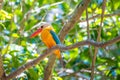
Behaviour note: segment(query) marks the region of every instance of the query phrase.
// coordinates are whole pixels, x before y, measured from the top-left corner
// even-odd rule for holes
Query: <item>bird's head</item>
[[[39,28],[29,37],[32,38],[36,36],[41,33],[44,29],[53,29],[51,25],[49,23],[43,22],[41,24],[40,22]]]

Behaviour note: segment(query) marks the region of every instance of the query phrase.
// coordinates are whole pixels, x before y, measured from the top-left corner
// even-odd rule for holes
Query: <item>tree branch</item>
[[[90,38],[90,34],[89,25],[88,14],[88,10],[86,8],[86,17],[87,29],[87,36],[89,40]]]
[[[19,31],[17,31],[21,33],[24,28],[24,22],[28,20],[31,14],[37,12],[35,13],[40,13],[42,9],[47,9],[53,6],[54,6],[64,3],[64,1],[62,1],[60,2],[55,3],[48,5],[50,4],[46,5],[45,5],[41,7],[36,9],[32,9],[33,6],[31,6],[31,9],[26,13],[25,14],[23,18],[20,23],[20,27],[21,26]],[[34,27],[29,30],[32,30],[34,28],[38,27],[35,25],[36,26],[32,26]],[[36,24],[39,25],[41,23]],[[34,4],[35,2],[35,0],[34,0]],[[23,0],[23,1],[24,1],[25,0]]]
[[[61,30],[59,34],[59,37],[61,41],[62,43],[67,33],[74,27],[75,23],[79,21],[79,19],[81,16],[83,12],[87,7],[90,2],[90,0],[84,0],[80,3],[79,3],[71,16],[70,19],[69,19]]]
[[[2,8],[3,0],[0,0],[0,11]]]
[[[5,77],[4,67],[3,66],[3,62],[1,49],[0,47],[0,80],[3,80],[3,77]],[[3,1],[4,0],[0,0],[0,11],[2,9]]]
[[[118,15],[119,16],[120,16],[120,12],[114,12],[116,13],[109,14],[105,14],[104,17],[109,17]],[[96,18],[100,18],[101,16],[102,15],[98,14],[93,16],[89,18],[88,19],[88,20],[92,20]],[[86,20],[80,20],[77,22],[86,22]]]
[[[106,4],[106,0],[103,0],[102,6],[102,10],[101,19],[100,25],[98,29],[98,33],[97,42],[100,42],[101,36],[102,25],[103,21],[104,15]],[[94,70],[95,66],[96,58],[98,52],[98,48],[96,46],[95,49],[94,55],[92,61],[91,74],[91,79],[89,80],[93,80],[94,78]]]
[[[88,80],[90,79],[80,73],[84,71],[78,71],[70,73],[64,71],[63,73],[66,73],[66,75],[60,77],[65,78],[65,77],[69,78],[67,77],[72,77],[72,76],[77,78],[81,78],[81,80]]]
[[[56,55],[53,54],[53,55],[49,57],[49,60],[44,72],[44,79],[42,80],[50,80],[48,79],[53,80],[51,79],[52,75],[52,70],[54,69],[52,69],[54,66],[56,58]]]
[[[30,17],[31,14],[36,12],[36,13],[40,13],[42,9],[46,9],[50,7],[55,6],[55,5],[62,4],[65,1],[57,2],[57,3],[53,3],[54,4],[46,5],[36,9],[32,9],[34,7],[33,5],[31,7],[30,10],[28,12],[24,14],[24,16],[23,19],[20,22],[19,24],[20,24],[20,28],[17,33],[20,33],[21,34],[23,33],[24,30],[24,24]],[[33,4],[35,3],[36,0],[33,1]],[[35,25],[33,28],[30,29],[30,30],[36,27]],[[22,0],[24,2],[24,0]],[[25,9],[23,8],[23,9]],[[24,10],[23,10],[24,11]]]
[[[5,77],[5,74],[3,66],[3,62],[1,53],[1,49],[0,51],[0,80],[3,80],[3,77]]]
[[[120,41],[120,36],[119,36],[115,38],[106,42],[96,42],[92,40],[86,40],[81,42],[75,43],[75,44],[64,47],[60,45],[57,45],[51,48],[46,50],[45,53],[42,54],[37,58],[29,62],[28,62],[25,64],[21,66],[15,71],[10,74],[3,79],[5,80],[9,80],[15,77],[20,74],[27,69],[28,69],[37,64],[46,57],[50,55],[51,55],[54,50],[59,49],[62,51],[69,50],[82,46],[87,45],[91,45],[96,47],[100,47],[103,48],[119,41]]]

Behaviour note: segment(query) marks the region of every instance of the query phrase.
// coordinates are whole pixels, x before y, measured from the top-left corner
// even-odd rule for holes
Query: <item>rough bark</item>
[[[0,52],[0,80],[1,80],[4,75],[4,73],[3,62],[2,57]]]
[[[53,54],[52,57],[51,55],[49,59],[51,60],[49,60],[47,65],[45,69],[44,75],[45,75],[43,80],[53,80],[51,79],[52,75],[52,70],[54,69],[52,69],[54,66],[54,62],[56,58],[56,55]]]
[[[86,10],[87,7],[90,2],[90,0],[83,0],[83,1],[79,3],[74,11],[67,22],[65,23],[63,28],[61,30],[59,34],[59,37],[61,41],[62,43],[64,39],[67,34],[74,26],[79,20],[84,10]]]

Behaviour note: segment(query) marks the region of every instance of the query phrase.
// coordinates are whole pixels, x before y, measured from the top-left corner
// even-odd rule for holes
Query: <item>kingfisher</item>
[[[46,22],[42,22],[39,27],[30,37],[31,38],[32,38],[40,34],[41,35],[41,39],[44,44],[49,48],[50,48],[58,44],[61,44],[60,40],[56,34],[54,29],[51,24],[50,24]],[[54,53],[60,61],[61,64],[63,65],[61,54],[59,49],[55,50],[54,49]]]

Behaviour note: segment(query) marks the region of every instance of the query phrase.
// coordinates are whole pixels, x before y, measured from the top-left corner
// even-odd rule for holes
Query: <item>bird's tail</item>
[[[55,54],[59,60],[61,65],[62,65],[63,68],[65,68],[65,61],[63,59],[62,54],[61,56],[60,50],[55,50]]]
[[[64,58],[60,58],[59,60],[62,67],[63,68],[65,68],[65,64],[66,64],[64,60],[62,59]]]

